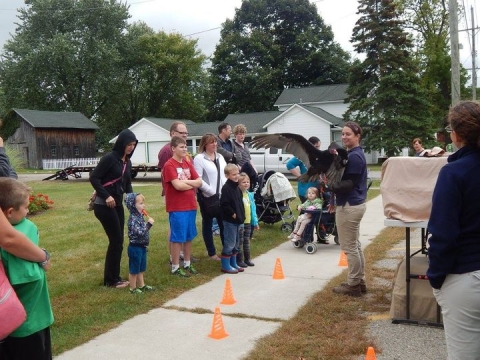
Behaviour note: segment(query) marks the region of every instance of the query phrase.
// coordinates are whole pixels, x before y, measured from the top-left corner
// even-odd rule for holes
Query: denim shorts
[[[146,271],[147,255],[147,248],[142,246],[143,247],[128,245],[129,268],[129,274],[135,275]]]

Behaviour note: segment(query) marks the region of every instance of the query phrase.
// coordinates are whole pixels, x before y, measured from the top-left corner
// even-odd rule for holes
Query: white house
[[[315,136],[321,140],[323,150],[333,141],[341,143],[341,132],[344,122],[342,117],[348,107],[348,103],[343,103],[347,96],[346,91],[348,84],[339,84],[299,88],[285,89],[274,104],[280,110],[238,114],[229,114],[224,121],[232,125],[232,129],[236,124],[244,124],[248,131],[246,142],[253,137],[260,134],[286,132],[299,134],[307,138]],[[149,118],[141,119],[129,128],[135,133],[139,142],[132,158],[132,162],[138,164],[155,164],[159,150],[170,140],[169,129],[174,119]],[[196,153],[200,138],[207,132],[218,134],[217,128],[220,122],[195,123],[190,120],[180,120],[186,123],[189,134],[188,146],[191,153]],[[366,154],[367,163],[378,163],[378,153]],[[115,138],[109,142],[115,142]]]
[[[170,141],[170,127],[173,122],[179,120],[148,117],[141,119],[131,126],[129,128],[135,135],[138,141],[137,146],[131,160],[135,164],[157,164],[158,160],[158,153],[162,147]],[[195,123],[190,120],[180,120],[187,124],[187,126]],[[113,143],[117,140],[117,136],[109,141],[109,143]]]

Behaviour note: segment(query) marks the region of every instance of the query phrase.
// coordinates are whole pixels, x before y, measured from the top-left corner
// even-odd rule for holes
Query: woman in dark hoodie
[[[94,213],[96,218],[101,222],[109,241],[105,260],[104,273],[104,285],[108,287],[117,288],[124,288],[128,286],[128,281],[124,280],[120,277],[120,265],[123,248],[124,236],[124,227],[125,219],[123,203],[123,194],[133,192],[131,181],[131,157],[135,149],[138,142],[133,132],[128,129],[124,129],[119,135],[113,147],[112,151],[103,156],[98,164],[93,171],[90,177],[90,181],[96,192],[96,197],[94,201]]]

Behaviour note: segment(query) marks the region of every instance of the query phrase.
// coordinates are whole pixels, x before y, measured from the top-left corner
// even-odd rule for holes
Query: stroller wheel
[[[290,233],[293,231],[293,227],[292,224],[287,223],[283,223],[281,226],[281,231],[286,233]]]
[[[305,242],[302,240],[297,240],[299,241],[295,241],[293,244],[294,247],[297,248],[303,248],[305,246]]]
[[[335,243],[338,245],[340,245],[339,242],[338,235],[335,235],[334,238]]]
[[[305,248],[305,249],[308,254],[312,254],[316,252],[317,251],[317,247],[315,243],[308,243]]]

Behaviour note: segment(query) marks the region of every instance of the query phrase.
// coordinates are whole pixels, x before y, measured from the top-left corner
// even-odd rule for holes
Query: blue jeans
[[[224,221],[223,224],[224,242],[222,251],[222,255],[229,256],[233,254],[234,255],[239,251],[236,247],[238,239],[239,230],[240,224],[236,224]]]

